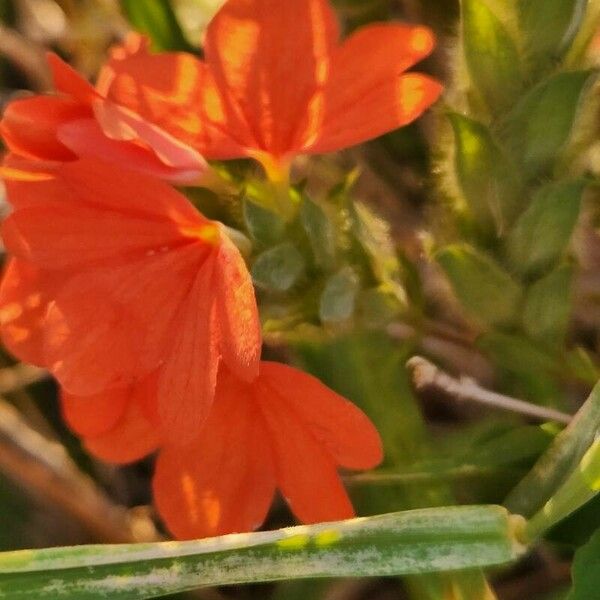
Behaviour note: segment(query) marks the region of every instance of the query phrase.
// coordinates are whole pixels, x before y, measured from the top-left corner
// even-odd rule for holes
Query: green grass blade
[[[504,504],[511,512],[522,515],[528,518],[538,512],[577,468],[586,451],[590,448],[600,429],[600,382],[594,388],[586,401],[567,428],[561,432],[529,473],[522,479],[505,500]]]
[[[0,553],[0,597],[13,600],[53,598],[87,600],[109,597],[113,599],[153,598],[202,586],[322,577],[379,576],[416,574],[500,565],[515,561],[526,550],[519,540],[523,519],[511,515],[501,507],[491,505],[424,509],[337,522],[281,529],[276,531],[234,535],[198,541],[127,545],[87,546]]]

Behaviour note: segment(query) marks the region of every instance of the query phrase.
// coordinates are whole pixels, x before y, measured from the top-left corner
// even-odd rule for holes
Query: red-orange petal
[[[74,160],[77,156],[61,142],[57,139],[57,129],[60,125],[75,119],[85,118],[91,115],[91,110],[73,99],[44,96],[35,96],[33,97],[16,100],[8,104],[0,124],[0,134],[11,151],[25,157],[36,159],[61,161]]]
[[[218,327],[215,320],[214,299],[214,257],[210,256],[204,263],[197,274],[192,287],[173,324],[171,344],[165,351],[165,361],[158,384],[158,412],[164,437],[174,444],[187,444],[198,436],[213,403],[219,359],[218,346]]]
[[[290,414],[294,414],[304,425],[315,439],[326,449],[337,464],[344,467],[354,469],[368,469],[377,466],[383,458],[382,442],[378,432],[367,416],[355,405],[330,389],[313,376],[284,364],[262,361],[260,378],[263,386],[270,388],[280,398],[280,402],[288,407]]]
[[[286,0],[285,4],[278,0],[228,0],[208,25],[205,48],[206,60],[225,99],[228,129],[239,131],[240,143],[252,150],[262,150],[277,157],[293,152],[297,129],[303,127],[308,117],[308,105],[316,90],[323,83],[326,73],[328,56],[338,37],[338,26],[335,15],[327,0]]]
[[[102,435],[84,438],[84,446],[92,454],[105,461],[120,464],[124,464],[136,461],[155,451],[158,447],[160,442],[155,425],[149,422],[138,402],[130,402],[124,414],[114,427]]]
[[[101,71],[97,85],[98,91],[117,104],[128,108],[182,142],[191,146],[207,158],[216,159],[236,158],[245,154],[236,139],[237,131],[227,129],[225,111],[211,74],[205,63],[188,53],[170,53],[150,54],[147,40],[138,34],[131,33],[123,45],[113,49],[111,58]]]
[[[215,266],[215,298],[216,318],[220,328],[219,346],[223,359],[229,369],[242,379],[250,381],[258,375],[258,371],[262,341],[261,330],[253,284],[243,259],[234,244],[222,233]]]
[[[64,275],[59,272],[42,272],[33,265],[24,261],[12,258],[6,266],[0,287],[0,327],[3,343],[10,352],[22,360],[40,366],[45,366],[44,340],[46,315],[49,303],[59,286]]]
[[[69,393],[77,395],[89,395],[114,387],[131,384],[160,365],[168,356],[167,346],[171,341],[171,329],[184,306],[196,273],[203,259],[194,246],[187,246],[176,250],[146,257],[139,261],[85,270],[66,281],[48,311],[45,324],[45,363]]]
[[[110,210],[121,211],[126,214],[136,215],[178,223],[183,227],[191,227],[209,222],[191,204],[187,198],[175,190],[171,186],[148,175],[116,167],[112,164],[96,160],[83,159],[72,163],[66,163],[59,168],[57,175],[72,189],[72,193],[65,199],[76,204],[84,203]]]
[[[275,481],[268,435],[257,407],[248,397],[247,387],[220,379],[215,402],[201,435],[195,443],[186,447],[167,447],[161,452],[157,461],[153,485],[155,501],[160,514],[169,529],[177,538],[187,539],[250,531],[261,525],[267,514],[275,489]]]
[[[181,184],[198,181],[205,171],[206,165],[202,160],[198,165],[187,168],[169,166],[159,159],[153,150],[138,143],[115,140],[107,137],[95,119],[80,119],[63,124],[58,129],[58,137],[63,144],[70,149],[78,156],[84,158],[94,158],[126,166],[130,169],[166,180],[175,183]]]
[[[324,113],[322,127],[316,142],[308,141],[307,151],[313,153],[334,151],[360,143],[407,124],[414,120],[438,98],[442,90],[440,83],[424,75],[413,73],[401,75],[406,69],[429,54],[434,46],[434,37],[429,29],[419,26],[382,24],[365,27],[353,34],[334,52],[331,62],[331,72],[324,90]]]
[[[3,236],[6,245],[14,254],[50,268],[75,265],[97,264],[101,261],[134,260],[161,253],[174,247],[190,243],[202,244],[200,238],[193,233],[209,222],[196,211],[186,198],[164,183],[138,173],[122,170],[110,164],[89,160],[63,164],[57,171],[50,202],[44,202],[46,189],[44,182],[28,187],[29,206],[12,214],[3,224]],[[37,203],[32,200],[35,193],[40,195]],[[62,195],[55,188],[62,188]],[[207,251],[212,246],[206,244]]]
[[[65,202],[56,202],[14,211],[2,224],[2,236],[7,249],[14,255],[32,262],[39,266],[51,269],[78,267],[110,261],[129,262],[159,253],[160,248],[169,248],[181,242],[183,236],[176,225],[128,215],[124,212],[100,210],[86,206],[70,206]]]
[[[47,53],[47,60],[52,73],[55,87],[57,91],[68,96],[85,105],[89,105],[95,99],[99,97],[93,86],[67,63],[61,59],[55,53]]]
[[[6,189],[7,198],[12,207],[16,209],[32,206],[48,201],[60,201],[66,194],[65,186],[56,178],[56,172],[61,163],[50,161],[45,162],[35,159],[24,158],[13,153],[9,153],[4,159],[0,168],[0,176]]]
[[[176,138],[164,130],[128,109],[119,106],[111,102],[99,101],[94,102],[94,113],[103,132],[110,138],[114,140],[143,143],[147,148],[151,149],[159,160],[167,166],[184,171],[196,171],[199,178],[208,168],[206,161],[195,149]]]
[[[121,387],[106,390],[90,396],[75,396],[61,390],[61,404],[63,417],[68,426],[76,433],[83,437],[95,437],[105,434],[115,427],[126,411],[131,398],[131,387]]]
[[[335,463],[329,451],[304,422],[286,403],[278,393],[273,393],[272,387],[264,384],[262,374],[259,383],[255,385],[255,394],[267,423],[276,471],[277,484],[292,511],[301,522],[308,523],[339,520],[354,517],[354,511],[347,494],[337,472]]]

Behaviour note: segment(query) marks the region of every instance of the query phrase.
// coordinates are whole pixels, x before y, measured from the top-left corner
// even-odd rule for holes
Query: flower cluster
[[[440,84],[421,74],[403,72],[431,51],[434,39],[428,29],[398,24],[364,27],[340,44],[337,20],[326,0],[228,0],[207,28],[204,61],[185,53],[150,54],[146,40],[134,34],[113,51],[94,88],[55,55],[49,57],[57,94],[18,99],[6,108],[0,131],[9,151],[1,170],[13,211],[3,224],[2,237],[10,256],[0,291],[0,324],[5,344],[18,358],[47,368],[60,382],[65,419],[94,455],[116,463],[131,462],[158,450],[153,486],[158,510],[174,536],[187,538],[250,530],[262,524],[278,487],[300,521],[311,522],[350,517],[354,513],[336,468],[367,469],[380,463],[382,451],[377,430],[360,410],[312,377],[285,365],[260,360],[261,332],[253,286],[243,258],[222,225],[203,216],[172,184],[210,185],[215,176],[206,160],[251,157],[261,162],[270,180],[286,181],[291,160],[297,155],[333,151],[371,138],[414,120],[440,95]]]

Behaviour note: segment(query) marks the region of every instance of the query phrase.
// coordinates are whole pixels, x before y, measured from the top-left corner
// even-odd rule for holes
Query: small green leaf
[[[581,71],[561,72],[545,80],[531,90],[517,105],[506,119],[503,134],[515,154],[516,159],[520,161],[531,179],[551,171],[564,152],[565,145],[569,141],[582,99],[595,72],[589,71]]]
[[[448,117],[451,123],[455,138],[455,166],[459,183],[470,210],[478,221],[484,225],[494,224],[497,230],[501,230],[506,222],[514,212],[518,186],[513,169],[493,138],[488,128],[480,123],[457,113],[450,113]]]
[[[281,217],[274,212],[246,198],[243,203],[243,210],[244,220],[249,233],[255,241],[262,245],[269,246],[281,241],[285,230],[285,224]]]
[[[268,250],[258,255],[252,267],[251,271],[252,277],[256,285],[269,291],[275,291],[284,292],[289,290],[298,280],[303,273],[305,268],[305,262],[303,257],[296,247],[291,243],[283,243]]]
[[[156,51],[185,51],[192,52],[196,50],[186,40],[169,0],[121,0],[121,6],[126,17],[135,29],[149,36],[152,42],[152,48]]]
[[[0,596],[17,600],[63,599],[68,600],[95,600],[99,598],[142,600],[208,586],[308,578],[411,575],[510,564],[526,551],[519,538],[523,525],[522,518],[508,514],[502,507],[490,505],[435,508],[262,532],[226,536],[198,541],[124,545],[86,546],[20,551],[0,554]]]
[[[353,315],[355,308],[356,295],[359,289],[359,277],[351,267],[348,266],[343,268],[327,280],[325,287],[321,295],[319,309],[319,315],[322,322],[329,323],[337,323],[346,321]]]
[[[515,269],[523,274],[541,271],[549,267],[559,259],[569,244],[572,233],[579,216],[582,196],[585,184],[582,180],[573,182],[563,182],[547,185],[537,192],[528,208],[520,217],[511,231],[506,241],[507,255]]]
[[[531,68],[539,70],[547,64],[560,60],[569,49],[583,21],[586,11],[588,0],[520,0],[518,4],[521,30],[525,38],[525,44]]]
[[[596,597],[600,588],[600,530],[597,530],[587,543],[576,552],[572,569],[573,587],[566,600],[590,600]]]
[[[336,246],[335,229],[329,218],[321,207],[316,203],[306,196],[303,196],[300,212],[301,222],[310,242],[316,264],[325,269],[329,268],[334,264],[336,255]]]
[[[563,265],[536,282],[527,292],[523,314],[523,322],[525,331],[533,338],[542,342],[557,346],[564,340],[569,322],[571,308],[573,269],[570,265]]]
[[[472,247],[465,245],[453,245],[442,249],[437,253],[435,258],[445,272],[458,299],[469,314],[482,324],[494,326],[511,322],[517,313],[522,294],[520,286],[496,263],[488,256],[479,253]]]
[[[461,0],[463,30],[462,32],[465,57],[474,91],[481,93],[488,107],[502,110],[510,106],[512,100],[520,89],[522,76],[520,57],[513,39],[500,19],[492,11],[485,0]]]

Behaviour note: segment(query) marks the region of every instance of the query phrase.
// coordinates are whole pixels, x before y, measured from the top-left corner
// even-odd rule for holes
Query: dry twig
[[[416,356],[407,361],[407,366],[412,373],[413,381],[417,391],[431,390],[443,392],[459,402],[464,401],[473,402],[500,410],[517,413],[528,417],[545,421],[554,421],[565,424],[570,423],[572,416],[554,409],[540,406],[533,404],[488,390],[480,386],[472,379],[463,377],[459,379],[453,377],[444,372],[431,362],[424,358]]]
[[[27,76],[31,83],[33,88],[39,91],[46,91],[52,88],[52,81],[49,69],[46,65],[44,49],[21,35],[16,31],[0,23],[0,54],[4,56],[9,60]]]
[[[126,543],[157,540],[159,536],[150,518],[114,504],[95,484],[92,480],[80,472],[61,445],[50,441],[30,428],[15,408],[0,398],[0,469],[12,479],[46,501],[50,501],[80,522],[99,542]]]

